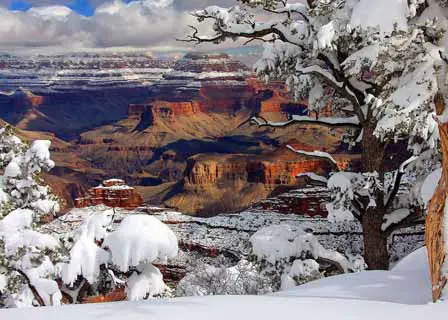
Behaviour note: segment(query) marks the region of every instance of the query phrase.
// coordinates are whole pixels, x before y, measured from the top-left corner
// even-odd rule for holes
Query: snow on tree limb
[[[178,249],[177,239],[174,233],[164,224],[154,217],[143,215],[130,215],[123,220],[118,228],[107,237],[105,241],[104,246],[108,247],[112,254],[111,259],[112,263],[118,266],[121,271],[127,271],[130,266],[136,266],[146,263],[151,263],[158,259],[163,260],[169,257],[173,257],[177,255]]]
[[[385,215],[383,218],[384,221],[381,227],[381,231],[386,231],[391,225],[400,223],[402,221],[406,218],[411,214],[410,210],[406,208],[402,208],[394,211]]]
[[[300,34],[297,34],[297,29],[291,29],[285,28],[282,21],[256,22],[251,14],[244,8],[237,6],[230,8],[223,8],[216,6],[211,6],[203,10],[193,12],[192,15],[200,21],[207,19],[214,21],[214,27],[215,35],[211,36],[199,36],[199,30],[193,26],[189,26],[194,32],[185,39],[178,39],[178,41],[201,43],[208,42],[219,43],[229,38],[245,38],[261,40],[270,35],[274,35],[283,41],[296,45],[300,47],[303,45]],[[296,8],[292,8],[290,12],[294,12]]]
[[[266,120],[263,116],[253,116],[248,120],[259,127],[286,127],[295,124],[312,124],[325,126],[335,128],[342,127],[346,127],[360,129],[358,117],[341,118],[331,117],[323,117],[316,119],[306,116],[292,115],[290,120],[282,122],[275,122]]]
[[[256,232],[250,239],[253,248],[253,252],[260,261],[264,259],[272,264],[283,259],[288,259],[292,257],[300,257],[307,254],[311,255],[314,259],[319,260],[328,261],[337,266],[343,272],[348,272],[349,268],[349,262],[343,255],[335,251],[329,251],[322,246],[313,234],[307,233],[300,228],[292,227],[289,225],[284,224],[282,225],[275,225],[263,228]]]
[[[328,181],[328,179],[327,178],[316,174],[311,172],[305,172],[307,173],[303,173],[299,174],[296,176],[297,178],[304,177],[317,183],[326,185]]]
[[[331,163],[332,163],[335,168],[339,170],[338,164],[336,160],[328,153],[320,151],[311,151],[298,150],[291,146],[292,145],[287,145],[286,147],[293,152],[294,152],[301,155],[320,158],[327,160]]]
[[[400,187],[402,178],[405,172],[406,167],[408,166],[419,158],[418,156],[412,156],[406,160],[402,163],[400,165],[397,172],[395,174],[394,181],[392,185],[392,188],[390,192],[385,200],[385,207],[388,208],[392,203],[395,198],[396,197]]]

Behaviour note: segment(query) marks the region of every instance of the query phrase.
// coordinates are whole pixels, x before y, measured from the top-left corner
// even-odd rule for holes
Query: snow
[[[372,44],[361,49],[355,52],[346,59],[342,64],[346,72],[351,75],[358,74],[363,70],[363,67],[368,66],[368,70],[370,71],[376,66],[381,47],[377,44]]]
[[[440,179],[442,174],[442,168],[439,168],[428,175],[424,181],[421,188],[420,193],[424,204],[427,205],[433,196],[437,188]]]
[[[302,150],[298,150],[293,147],[289,145],[287,145],[287,148],[292,151],[296,153],[301,154],[306,156],[310,156],[323,158],[327,159],[336,165],[337,165],[337,163],[335,159],[328,153],[320,151],[314,151],[310,152]]]
[[[372,28],[379,28],[380,32],[384,34],[389,34],[393,32],[396,24],[397,30],[407,31],[407,18],[410,14],[408,6],[407,0],[378,0],[374,1],[368,0],[360,0],[355,6],[353,10],[350,26],[353,28],[359,27],[363,29]]]
[[[17,231],[9,234],[4,238],[5,248],[5,254],[12,254],[16,252],[20,248],[28,247],[42,249],[47,249],[54,250],[59,247],[59,243],[52,235],[46,234],[41,233],[33,230],[26,230],[22,231]]]
[[[325,183],[329,182],[328,181],[328,179],[322,176],[318,175],[314,173],[301,173],[296,176],[297,178],[302,177],[307,177],[311,179],[311,180],[318,181]]]
[[[56,281],[48,279],[40,278],[30,279],[32,284],[36,289],[43,300],[46,306],[56,306],[61,304],[62,294],[60,290]]]
[[[253,249],[253,254],[260,260],[265,260],[273,264],[278,261],[292,257],[301,257],[309,252],[315,259],[322,258],[339,263],[343,270],[347,271],[349,267],[349,263],[340,253],[327,250],[320,244],[313,234],[308,233],[299,227],[295,227],[285,224],[274,225],[260,229],[250,239]]]
[[[328,47],[332,48],[332,43],[334,39],[335,35],[335,32],[334,25],[333,21],[330,21],[329,23],[323,26],[322,26],[317,35],[317,39],[318,43],[320,49],[324,49]]]
[[[7,283],[7,279],[5,275],[1,274],[0,275],[0,292],[2,292],[6,287]]]
[[[209,297],[180,298],[169,300],[157,300],[137,302],[124,302],[43,308],[33,309],[33,320],[54,320],[58,319],[71,320],[77,320],[81,318],[85,320],[106,318],[110,320],[126,319],[131,320],[139,320],[147,317],[152,319],[189,320],[207,320],[212,318],[217,320],[238,319],[257,319],[261,320],[284,319],[297,315],[304,319],[358,320],[362,314],[362,320],[388,320],[405,319],[410,320],[443,318],[446,314],[448,307],[444,304],[439,304],[423,306],[405,306],[398,304],[373,301],[360,301],[344,299],[318,298],[306,298],[294,299],[285,297],[265,296],[213,296]],[[16,320],[29,318],[29,310],[23,309],[2,310],[2,319],[9,320]]]
[[[4,218],[0,222],[0,237],[2,234],[14,232],[16,230],[20,230],[31,227],[33,221],[34,211],[27,209],[16,209],[11,212]]]
[[[125,181],[121,179],[113,178],[111,179],[105,180],[104,183],[125,183]]]
[[[6,202],[8,200],[8,196],[7,195],[3,190],[3,178],[4,177],[0,176],[0,208],[1,210],[2,203]]]
[[[432,319],[443,319],[448,311],[448,303],[428,303],[431,298],[431,291],[428,266],[426,262],[426,250],[422,248],[401,261],[392,271],[368,271],[325,278],[311,282],[283,292],[262,296],[216,296],[163,299],[134,302],[121,302],[101,304],[74,305],[33,309],[32,319],[37,320],[54,320],[58,319],[77,320],[81,318],[85,320],[104,318],[111,320],[136,320],[145,317],[156,319],[206,320],[212,318],[217,320],[234,319],[251,319],[268,320],[281,318],[286,319],[298,314],[303,319],[357,320],[361,317],[365,320],[388,320],[405,319],[409,320]],[[1,311],[2,320],[16,320],[29,318],[31,312],[26,309],[6,309]]]
[[[87,220],[83,227],[84,230],[81,232],[85,233],[87,238],[95,241],[104,239],[107,233],[105,228],[112,222],[113,210],[109,209],[91,216]]]
[[[58,202],[56,201],[51,200],[47,199],[39,199],[32,204],[33,208],[42,213],[47,214],[60,211],[60,207]]]
[[[428,257],[426,246],[421,248],[411,253],[407,256],[399,261],[392,269],[392,271],[397,272],[410,272],[421,271],[423,275],[424,273],[429,272],[428,265],[426,261]]]
[[[166,290],[166,286],[163,280],[163,276],[159,269],[148,263],[143,266],[143,269],[139,275],[137,272],[133,272],[129,279],[127,283],[126,292],[129,300],[132,301],[140,300],[144,298],[148,295],[153,296],[161,294]]]
[[[332,203],[327,203],[326,206],[328,213],[327,219],[331,222],[351,221],[355,220],[355,218],[352,213],[351,211],[344,207],[343,206],[337,207]]]
[[[295,279],[303,279],[320,278],[321,276],[319,270],[320,266],[315,260],[309,259],[304,260],[296,259],[293,263],[288,273],[283,275],[281,281],[281,290],[285,290],[290,289],[297,286]]]
[[[395,268],[390,271],[366,271],[329,277],[304,284],[293,289],[277,293],[278,296],[301,297],[314,297],[359,300],[368,300],[390,302],[409,305],[420,304],[428,304],[431,300],[431,284],[429,276],[429,268],[427,263],[426,248],[421,248],[398,263]]]
[[[384,221],[381,227],[381,230],[384,231],[391,226],[391,225],[396,224],[402,221],[406,218],[411,214],[410,210],[406,208],[402,208],[396,210],[391,213],[385,214],[383,218]]]
[[[21,170],[18,162],[16,161],[11,161],[6,167],[3,175],[3,179],[12,178],[13,178],[17,177],[21,175]]]
[[[157,219],[151,216],[143,215],[132,215],[124,218],[119,227],[106,238],[104,246],[109,248],[112,253],[111,260],[115,264],[123,271],[127,271],[130,266],[137,266],[142,263],[151,263],[158,259],[163,261],[170,257],[176,257],[178,250],[178,245],[176,236],[167,226]]]
[[[78,279],[78,275],[82,275],[89,283],[94,283],[98,276],[100,271],[100,265],[108,260],[109,255],[106,251],[98,247],[94,241],[83,234],[74,245],[70,252],[70,262],[61,264],[59,266],[63,282],[67,284],[72,284]]]
[[[34,156],[41,162],[47,164],[50,168],[54,167],[54,163],[50,158],[50,152],[49,150],[51,145],[51,141],[47,140],[37,140],[33,142],[29,151]]]
[[[351,221],[355,219],[349,207],[347,207],[347,203],[354,199],[353,187],[352,180],[356,178],[358,174],[346,172],[339,172],[332,175],[328,180],[327,186],[329,190],[333,192],[334,201],[326,204],[326,206],[328,213],[327,219],[332,222]]]

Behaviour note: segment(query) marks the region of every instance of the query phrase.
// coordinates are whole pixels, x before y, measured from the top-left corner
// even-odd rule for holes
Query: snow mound
[[[401,260],[396,264],[392,270],[394,272],[420,271],[423,275],[425,273],[429,275],[429,269],[428,265],[426,261],[428,259],[428,255],[426,247],[423,247],[413,252],[406,257]]]
[[[130,266],[137,266],[143,263],[151,263],[156,260],[166,260],[166,258],[175,257],[178,251],[178,243],[175,234],[164,224],[156,218],[145,215],[132,215],[124,218],[117,230],[111,233],[105,240],[104,246],[109,248],[112,253],[111,261],[123,271],[127,271]]]
[[[429,269],[427,264],[426,249],[423,248],[416,251],[398,263],[396,267],[391,271],[365,271],[356,273],[346,274],[325,278],[307,283],[289,290],[280,292],[276,294],[282,296],[305,297],[319,297],[343,299],[368,300],[390,302],[405,304],[428,304],[431,300],[431,285],[429,277]]]

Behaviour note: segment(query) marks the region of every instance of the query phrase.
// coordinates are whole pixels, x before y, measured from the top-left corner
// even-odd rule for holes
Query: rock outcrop
[[[330,193],[326,187],[322,186],[323,187],[312,187],[290,188],[278,188],[275,193],[255,204],[251,206],[251,210],[258,211],[270,211],[279,212],[285,214],[296,214],[313,217],[327,217],[328,213],[325,205],[330,201]]]
[[[188,185],[198,185],[202,186],[213,185],[219,186],[220,184],[225,185],[232,184],[238,181],[243,181],[249,183],[260,183],[271,189],[280,186],[296,185],[299,174],[312,172],[318,174],[327,175],[332,169],[331,163],[325,159],[300,155],[287,150],[286,146],[281,146],[279,149],[273,152],[261,155],[200,155],[189,158],[187,162],[187,167],[184,174],[184,182]],[[338,167],[343,170],[349,167],[357,167],[360,158],[356,155],[342,154],[333,156],[337,162]],[[309,145],[296,143],[291,145],[298,149],[306,151],[313,151],[314,147]]]
[[[265,198],[273,194],[305,186],[303,178],[297,178],[298,174],[312,172],[326,176],[332,169],[332,165],[326,160],[302,156],[294,153],[283,147],[274,153],[259,155],[198,155],[188,159],[183,181],[173,188],[174,195],[165,201],[166,205],[174,207],[184,212],[193,213],[214,213],[234,211],[259,203]],[[278,201],[278,207],[284,207],[283,212],[326,216],[326,211],[322,204],[328,198],[328,194],[323,195],[323,191],[319,191],[314,195],[305,191],[297,200],[286,195]],[[339,167],[343,168],[349,166],[356,167],[359,159],[357,155],[340,154],[342,155],[334,155]],[[264,204],[260,204],[261,208],[266,208]]]
[[[111,179],[103,181],[103,184],[89,190],[88,194],[84,197],[75,199],[75,206],[79,208],[103,204],[110,207],[116,207],[128,209],[135,209],[143,204],[143,199],[140,194],[136,192],[134,188],[127,186],[123,180],[119,179]]]

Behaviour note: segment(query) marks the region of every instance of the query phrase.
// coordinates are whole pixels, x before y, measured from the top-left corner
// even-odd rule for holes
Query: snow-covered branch
[[[334,117],[323,117],[316,119],[306,116],[292,115],[290,120],[282,122],[277,122],[269,121],[261,116],[254,116],[250,118],[250,122],[260,127],[286,127],[295,124],[302,124],[319,125],[333,128],[346,127],[351,128],[360,129],[359,121],[357,117],[340,118]]]
[[[412,156],[406,160],[399,166],[398,170],[395,174],[394,181],[392,185],[392,188],[385,202],[385,206],[386,208],[390,207],[390,206],[397,195],[399,190],[402,178],[405,172],[406,167],[419,158],[416,156]]]
[[[244,8],[237,6],[230,8],[223,8],[216,6],[212,6],[203,10],[197,11],[191,13],[198,21],[213,20],[213,29],[216,33],[212,36],[200,36],[199,31],[195,26],[189,26],[194,31],[184,39],[177,39],[180,41],[197,43],[197,44],[209,42],[214,43],[219,43],[229,39],[245,38],[266,41],[266,36],[274,36],[270,41],[276,38],[284,42],[293,44],[303,48],[304,43],[303,38],[305,35],[301,29],[307,29],[307,27],[297,29],[298,25],[285,26],[285,21],[256,22],[253,16]],[[303,14],[301,11],[297,11],[297,7],[292,6],[288,12],[292,13],[295,12]],[[303,21],[304,25],[308,23]]]
[[[310,151],[298,150],[291,146],[292,145],[287,145],[287,148],[292,151],[298,154],[306,156],[320,158],[329,161],[333,166],[333,167],[339,171],[339,169],[337,161],[328,153],[320,151]]]
[[[303,177],[308,180],[311,180],[310,184],[325,185],[325,187],[328,181],[328,179],[327,178],[316,174],[311,172],[305,172],[307,173],[302,173],[297,175],[296,177],[298,178]]]

